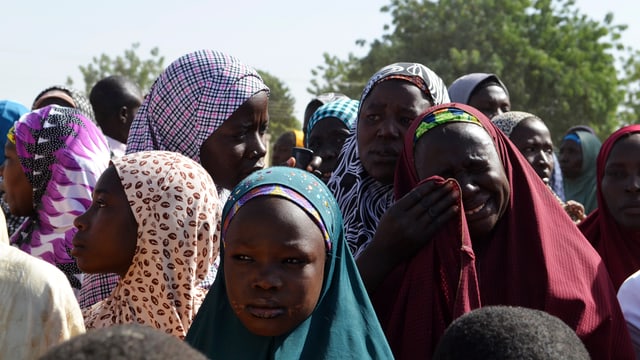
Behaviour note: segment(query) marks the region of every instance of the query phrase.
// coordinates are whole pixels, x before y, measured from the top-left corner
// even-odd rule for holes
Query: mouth
[[[469,221],[475,221],[483,218],[489,215],[492,207],[491,197],[487,196],[482,196],[467,202],[471,205],[464,205],[465,209],[465,215]]]
[[[278,306],[256,305],[248,305],[244,308],[248,313],[254,317],[261,319],[271,319],[276,318],[285,314],[286,312],[284,308]]]
[[[369,151],[369,154],[373,156],[377,161],[388,162],[393,161],[395,162],[398,158],[400,154],[400,152],[395,150],[396,149],[388,148],[384,148],[379,150],[375,149]]]

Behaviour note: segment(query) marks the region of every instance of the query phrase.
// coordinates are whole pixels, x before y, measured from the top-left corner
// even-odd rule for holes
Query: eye
[[[297,258],[287,258],[283,260],[283,263],[291,265],[302,265],[308,263],[305,260]]]
[[[368,114],[364,116],[367,123],[373,124],[379,121],[380,120],[380,116],[377,114]]]
[[[262,136],[263,135],[268,131],[269,127],[269,123],[267,122],[260,124],[259,132]]]
[[[407,117],[401,117],[399,120],[400,123],[405,126],[409,126],[413,120],[413,118]]]
[[[236,254],[238,255],[233,255],[232,258],[233,259],[240,262],[250,262],[254,260],[249,256],[242,254]]]

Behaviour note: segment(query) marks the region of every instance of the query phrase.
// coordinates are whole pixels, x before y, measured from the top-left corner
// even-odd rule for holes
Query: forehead
[[[390,80],[384,80],[373,87],[369,94],[362,104],[363,108],[372,105],[383,103],[412,104],[418,101],[428,101],[427,96],[415,85],[407,81],[399,79],[392,79]]]
[[[530,117],[521,121],[514,129],[511,135],[511,138],[528,138],[536,136],[542,137],[550,139],[550,134],[549,130],[542,120],[534,117]]]
[[[102,174],[98,180],[95,187],[95,192],[108,192],[110,193],[120,191],[124,192],[122,185],[121,180],[114,166],[109,166]]]
[[[328,117],[323,119],[322,119],[315,124],[312,129],[309,135],[312,137],[319,136],[323,134],[327,134],[332,132],[336,130],[348,130],[347,125],[341,120],[335,117]]]
[[[497,100],[509,100],[507,95],[503,88],[497,85],[490,85],[478,90],[473,96],[473,98],[480,100],[496,99]]]
[[[634,133],[618,140],[614,145],[607,159],[607,164],[619,162],[624,162],[628,161],[633,162],[640,162],[640,157],[638,157],[638,153],[640,150],[640,133]]]
[[[488,133],[478,125],[469,123],[451,123],[436,127],[423,135],[416,143],[414,150],[416,164],[433,163],[441,164],[454,162],[459,163],[464,161],[474,154],[485,154],[492,151],[492,148],[495,153],[495,147]]]

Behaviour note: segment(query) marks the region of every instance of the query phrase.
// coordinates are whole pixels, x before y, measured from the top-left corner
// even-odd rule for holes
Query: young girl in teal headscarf
[[[392,355],[344,238],[342,216],[335,200],[325,185],[313,175],[295,168],[275,167],[256,172],[241,182],[233,191],[224,208],[222,220],[222,235],[221,266],[214,284],[187,334],[186,341],[209,357],[217,359],[346,359],[391,359]]]
[[[596,183],[596,161],[601,145],[600,141],[592,130],[585,126],[578,126],[568,130],[561,143],[559,159],[564,177],[564,189],[566,200],[574,200],[583,204],[585,209],[585,214],[588,214],[597,208]]]

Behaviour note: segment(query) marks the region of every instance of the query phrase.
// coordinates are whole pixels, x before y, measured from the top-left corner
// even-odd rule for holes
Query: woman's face
[[[604,172],[601,184],[601,189],[607,208],[614,219],[621,227],[634,230],[640,230],[640,158],[637,156],[640,151],[640,133],[635,133],[617,141],[614,145],[605,164]]]
[[[490,119],[505,112],[509,112],[511,107],[509,96],[508,96],[503,88],[497,85],[489,85],[475,92],[469,99],[468,104],[481,112]]]
[[[72,241],[73,245],[71,254],[76,260],[78,266],[84,273],[115,273],[123,277],[131,266],[137,245],[137,223],[117,172],[111,165],[101,176],[95,186],[92,203],[88,210],[74,220],[74,225],[78,230]]]
[[[20,163],[15,145],[8,140],[5,145],[5,158],[4,167],[2,172],[3,180],[3,185],[5,192],[5,200],[8,204],[12,214],[18,216],[29,216],[34,214],[33,193],[33,188],[26,175]]]
[[[222,124],[202,145],[200,151],[200,162],[211,176],[217,185],[227,189],[231,189],[251,173],[264,167],[264,157],[266,153],[265,136],[269,120],[268,111],[268,96],[266,92],[262,91],[253,96],[242,105],[226,120]]]
[[[411,122],[419,115],[432,105],[425,94],[416,86],[405,80],[386,80],[375,86],[361,105],[357,127],[357,136],[359,156],[364,168],[371,177],[384,184],[392,184],[396,164],[403,147],[403,137]]]
[[[549,130],[544,123],[538,118],[531,117],[521,121],[513,130],[511,134],[510,139],[521,152],[540,178],[548,185],[554,167],[553,152],[553,145]]]
[[[292,330],[305,320],[315,309],[323,286],[326,255],[324,239],[318,227],[304,211],[289,201],[281,198],[264,196],[250,200],[242,207],[231,221],[225,236],[224,259],[224,274],[228,299],[235,313],[246,328],[252,333],[262,336],[279,336]]]
[[[583,153],[580,144],[572,140],[566,140],[561,143],[559,154],[559,161],[563,176],[569,179],[574,179],[580,176],[582,172]]]
[[[323,175],[323,180],[326,182],[337,165],[337,159],[340,152],[345,141],[349,135],[349,130],[345,124],[339,118],[331,117],[319,121],[313,128],[309,135],[308,146],[316,155],[322,158],[322,163],[319,170]]]
[[[455,178],[460,185],[462,200],[470,233],[474,237],[484,237],[490,233],[506,210],[509,202],[510,188],[508,180],[503,167],[491,138],[485,130],[477,125],[464,123],[450,123],[438,127],[429,131],[420,138],[415,147],[415,164],[418,176],[421,180],[436,175],[445,178]]]

